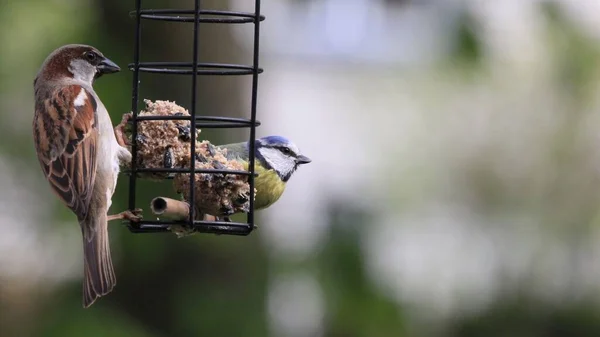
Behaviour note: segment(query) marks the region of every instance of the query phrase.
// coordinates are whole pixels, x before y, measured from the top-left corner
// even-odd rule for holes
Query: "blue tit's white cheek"
[[[295,159],[287,155],[283,154],[280,150],[273,148],[268,148],[260,148],[259,151],[265,160],[269,165],[272,168],[282,176],[287,176],[295,170]]]

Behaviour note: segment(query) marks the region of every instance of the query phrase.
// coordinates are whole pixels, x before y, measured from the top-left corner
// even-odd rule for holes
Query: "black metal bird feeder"
[[[194,205],[195,192],[194,194],[195,173],[247,175],[250,189],[250,205],[246,223],[237,222],[196,220],[194,207],[190,205],[190,215],[187,221],[158,220],[152,221],[144,220],[137,222],[130,221],[128,225],[129,230],[134,233],[145,233],[168,232],[171,225],[182,225],[202,233],[238,235],[248,235],[254,228],[254,173],[256,127],[261,124],[256,119],[258,75],[263,71],[259,66],[259,42],[260,22],[266,18],[260,14],[260,0],[255,0],[255,13],[227,11],[201,10],[200,0],[194,0],[194,9],[185,10],[175,9],[142,9],[142,0],[136,0],[136,10],[130,14],[136,19],[134,61],[127,66],[133,73],[132,96],[132,140],[136,139],[139,121],[146,120],[184,119],[191,120],[191,164],[189,169],[174,169],[142,168],[136,167],[137,151],[136,141],[131,142],[132,159],[129,179],[129,210],[136,209],[136,183],[139,173],[153,172],[172,173],[188,173],[190,180],[190,191],[188,203]],[[248,171],[240,171],[212,169],[200,169],[195,167],[196,127],[207,128],[250,128]],[[196,108],[197,84],[197,76],[252,76],[251,104],[250,119],[212,116],[199,116]],[[200,23],[211,24],[254,24],[253,59],[252,65],[205,63],[198,61],[199,48],[198,35]],[[141,72],[153,73],[163,75],[191,75],[191,95],[190,116],[138,116],[138,102],[140,87],[139,76]],[[140,47],[142,20],[153,20],[192,23],[193,32],[192,62],[140,62]]]

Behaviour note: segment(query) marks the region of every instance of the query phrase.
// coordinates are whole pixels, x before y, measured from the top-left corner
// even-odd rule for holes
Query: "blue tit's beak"
[[[118,72],[121,70],[119,66],[109,59],[105,58],[98,64],[97,69],[99,74],[108,74]]]
[[[296,160],[297,164],[301,165],[302,164],[307,164],[311,162],[311,159],[303,155],[298,155],[296,158]]]

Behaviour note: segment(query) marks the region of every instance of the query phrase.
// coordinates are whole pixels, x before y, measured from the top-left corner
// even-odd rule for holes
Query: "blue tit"
[[[258,175],[255,179],[255,187],[257,191],[255,198],[254,209],[259,210],[269,207],[279,199],[283,193],[287,182],[300,165],[310,163],[311,159],[301,154],[297,146],[289,140],[280,136],[269,136],[255,140],[255,171]],[[244,168],[248,171],[249,150],[249,146],[248,142],[238,143],[218,146],[223,149],[227,149],[227,160],[239,160],[244,164]]]

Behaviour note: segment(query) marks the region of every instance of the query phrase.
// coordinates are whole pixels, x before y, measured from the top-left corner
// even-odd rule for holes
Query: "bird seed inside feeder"
[[[136,141],[138,154],[136,162],[137,168],[180,168],[189,169],[191,165],[191,132],[189,120],[137,120],[138,127]],[[195,206],[199,213],[220,216],[249,211],[249,190],[248,177],[244,175],[231,174],[195,173],[194,194]],[[200,130],[196,128],[195,169],[208,169],[245,170],[244,166],[241,162],[226,159],[227,150],[215,146],[206,141],[198,141]],[[173,102],[144,100],[147,108],[140,112],[138,116],[191,116],[187,110]],[[188,173],[168,173],[156,172],[144,173],[140,177],[158,180],[173,177],[175,190],[183,195],[184,200],[190,200],[190,179]],[[127,136],[131,139],[130,131]]]

